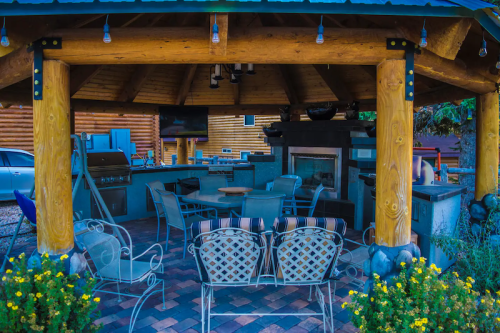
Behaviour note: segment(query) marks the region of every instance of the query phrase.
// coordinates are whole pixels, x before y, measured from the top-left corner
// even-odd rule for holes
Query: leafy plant
[[[439,231],[431,238],[431,242],[443,250],[444,253],[450,258],[456,258],[456,263],[454,268],[458,274],[472,277],[476,280],[475,289],[483,294],[487,290],[500,290],[500,259],[500,246],[493,244],[490,238],[491,231],[495,228],[494,221],[491,220],[491,214],[483,225],[481,233],[474,233],[471,228],[470,224],[464,211],[458,220],[456,230],[454,234],[449,234]]]
[[[389,287],[375,275],[374,288],[370,295],[359,293],[355,291],[350,292],[353,302],[342,304],[343,308],[347,307],[352,314],[352,323],[359,328],[361,333],[373,333],[390,332],[395,333],[438,332],[500,332],[500,300],[496,300],[491,293],[487,292],[485,296],[478,301],[479,294],[473,290],[474,279],[469,277],[464,281],[460,279],[457,273],[447,273],[439,280],[440,269],[433,265],[426,267],[424,258],[417,262],[414,258],[414,264],[410,268],[402,270],[399,276],[395,277],[393,286]]]
[[[91,324],[101,315],[95,311],[100,299],[91,297],[95,281],[86,274],[85,283],[78,284],[80,278],[78,274],[64,275],[63,261],[69,257],[63,254],[60,261],[55,262],[49,259],[47,253],[42,256],[41,269],[28,269],[26,255],[20,254],[19,260],[12,258],[10,260],[14,266],[13,270],[7,269],[0,285],[0,332],[36,332],[59,333],[97,332],[101,327]]]

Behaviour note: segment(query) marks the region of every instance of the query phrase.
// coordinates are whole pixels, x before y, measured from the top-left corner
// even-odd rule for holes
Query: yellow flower
[[[13,310],[17,310],[18,308],[18,306],[13,306],[12,308]]]
[[[426,329],[425,328],[425,327],[422,326],[421,330],[422,330],[423,333]]]
[[[383,286],[383,292],[385,293],[389,292],[388,291],[386,286]]]
[[[483,299],[481,299],[481,303],[484,303],[486,301]]]
[[[36,302],[37,300],[36,296],[33,300]]]
[[[500,318],[498,317],[495,319],[499,322],[500,322]]]
[[[426,324],[428,323],[428,319],[427,318],[423,318],[422,321],[425,325]]]
[[[23,295],[22,292],[18,291],[16,294],[16,296],[21,297]]]
[[[400,264],[403,268],[406,264],[405,262],[401,262]]]
[[[59,272],[56,276],[56,277],[60,277],[65,275],[61,272]]]
[[[12,307],[13,304],[10,302],[6,305],[9,307]]]
[[[41,280],[41,276],[37,276],[36,278],[39,282]]]
[[[341,307],[344,309],[347,304],[348,306],[348,303],[346,302],[344,302]],[[85,296],[87,295],[83,295],[82,297]]]
[[[402,284],[401,283],[397,283],[397,286],[400,290],[402,288]]]
[[[414,257],[412,260],[412,262],[415,262],[413,263],[417,262],[417,258]]]
[[[353,295],[354,294],[353,290],[350,290],[349,293],[349,295]]]
[[[46,253],[45,253],[41,256],[47,258],[50,256]]]
[[[457,272],[453,272],[453,276],[454,274],[456,278],[457,277],[458,279],[459,276]]]
[[[70,284],[66,285],[70,288],[73,288],[74,286]]]
[[[359,325],[361,326],[358,328],[362,329],[363,327],[363,325]]]
[[[69,256],[65,254],[61,256],[60,259],[63,260],[67,259],[68,257]]]
[[[418,272],[420,275],[422,272],[422,271],[419,267]]]
[[[25,256],[24,253],[22,253],[17,257],[20,259],[21,259]]]
[[[421,257],[420,256],[420,261],[421,263],[425,263],[426,259],[427,258]]]
[[[41,293],[37,293],[36,296],[36,297],[41,298],[42,296],[42,294]]]
[[[5,281],[6,279],[6,277],[4,275],[2,278],[2,281]]]
[[[20,278],[18,282],[21,283],[25,282],[24,281],[24,278]]]
[[[7,274],[11,274],[12,272],[12,270],[8,269],[6,271]]]
[[[490,291],[488,290],[485,291],[487,292],[485,293],[490,294]]]
[[[14,258],[12,256],[9,260],[10,262],[14,262]]]
[[[91,297],[89,295],[83,294],[82,297],[84,300],[87,300]],[[346,304],[348,303],[343,303]]]
[[[359,311],[357,309],[355,312],[355,315],[359,315]]]
[[[471,283],[475,283],[475,280],[473,278],[469,277],[468,276],[467,281],[469,281]]]
[[[371,301],[372,302],[374,302],[374,298],[372,296]]]
[[[94,302],[98,302],[96,303],[100,302],[100,298],[96,297],[95,299],[94,297]]]
[[[57,311],[56,310],[55,315],[59,315],[60,313],[61,312]]]

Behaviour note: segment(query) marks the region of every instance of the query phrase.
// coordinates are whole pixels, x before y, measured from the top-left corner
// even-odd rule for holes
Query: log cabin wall
[[[75,133],[86,132],[90,134],[99,134],[108,133],[111,128],[130,128],[131,132],[131,141],[136,143],[137,153],[142,156],[149,150],[154,150],[159,154],[158,129],[158,123],[154,121],[157,116],[145,115],[131,115],[105,114],[97,114],[76,112],[75,117],[76,128]],[[33,112],[31,107],[20,108],[12,105],[9,109],[2,109],[0,113],[0,147],[21,149],[33,153]]]

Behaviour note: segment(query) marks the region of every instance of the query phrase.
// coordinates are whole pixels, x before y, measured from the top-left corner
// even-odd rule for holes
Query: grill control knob
[[[112,181],[111,180],[108,176],[106,179],[106,183],[107,181],[108,183]]]
[[[115,178],[114,177],[110,177],[110,182],[114,182],[115,180]]]
[[[106,181],[104,177],[101,177],[101,183],[105,183]]]
[[[120,176],[119,179],[120,182],[123,182],[124,181],[124,177],[122,176]]]

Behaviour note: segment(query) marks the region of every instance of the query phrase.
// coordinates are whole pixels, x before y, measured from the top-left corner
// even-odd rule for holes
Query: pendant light
[[[1,40],[0,44],[4,47],[8,47],[10,44],[9,37],[8,39],[7,31],[5,26],[5,22],[6,18],[4,16],[4,20],[3,27],[1,30]]]
[[[479,52],[479,56],[481,57],[485,57],[487,54],[486,42],[484,36],[484,28],[483,30],[483,38],[481,44],[481,46]]]
[[[420,47],[423,48],[427,47],[428,43],[427,42],[427,32],[425,28],[425,18],[424,21],[423,27],[421,31],[421,34],[419,44]]]
[[[323,33],[324,35],[324,28],[322,24],[323,16],[324,15],[321,15],[321,19],[320,24],[318,27],[316,42],[318,44],[323,44],[324,40]]]
[[[214,23],[212,29],[212,43],[216,44],[220,42],[219,33],[219,29],[217,24],[216,23],[216,13],[214,16]]]
[[[104,31],[104,35],[103,39],[104,43],[111,43],[112,39],[110,33],[110,28],[108,24],[109,13],[106,18],[106,23],[105,23],[103,31]]]

